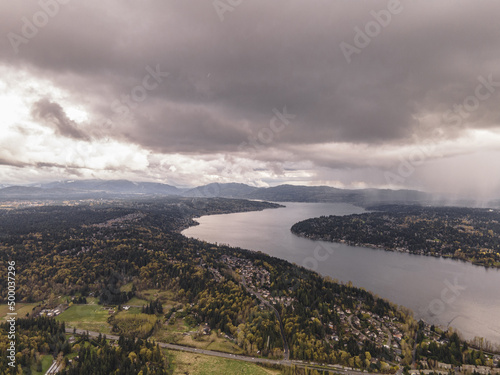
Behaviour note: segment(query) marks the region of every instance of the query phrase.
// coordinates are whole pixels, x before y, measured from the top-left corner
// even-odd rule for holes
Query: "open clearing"
[[[105,333],[109,334],[111,331],[111,327],[107,322],[109,315],[108,310],[98,305],[73,305],[56,317],[56,321],[65,321],[67,327],[77,327],[75,328]]]
[[[175,366],[174,375],[183,375],[187,374],[194,375],[214,375],[227,374],[250,375],[279,375],[280,371],[267,369],[252,363],[245,362],[222,358],[208,356],[199,354],[183,352],[169,351],[169,354]]]
[[[6,304],[1,304],[0,307],[0,318],[3,319],[7,319],[8,316],[6,314],[10,312],[14,312],[17,313],[17,317],[19,318],[23,318],[25,317],[27,313],[31,313],[33,308],[39,304],[40,303],[17,303],[15,306],[15,311],[11,311],[9,310],[9,306]]]
[[[188,326],[183,319],[176,319],[173,324],[163,325],[161,330],[157,331],[153,336],[153,338],[159,341],[207,350],[211,350],[233,354],[244,354],[243,350],[229,340],[223,337],[218,337],[217,332],[213,330],[209,335],[200,334],[196,335],[196,332],[201,331],[201,326],[193,327]]]

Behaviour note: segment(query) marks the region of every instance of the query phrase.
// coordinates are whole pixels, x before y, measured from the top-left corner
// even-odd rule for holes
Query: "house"
[[[205,324],[202,328],[202,333],[205,335],[209,335],[211,331],[210,326],[209,328],[208,324]]]

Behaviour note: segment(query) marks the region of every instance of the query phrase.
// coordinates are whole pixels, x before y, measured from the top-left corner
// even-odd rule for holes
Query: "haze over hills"
[[[253,199],[281,202],[340,202],[354,204],[365,207],[376,204],[422,204],[443,205],[484,206],[484,202],[480,204],[471,200],[453,200],[423,192],[414,190],[362,189],[342,189],[326,186],[308,186],[282,185],[266,188],[261,188],[239,183],[214,183],[190,189],[180,188],[167,184],[147,182],[134,182],[126,180],[97,180],[73,180],[36,184],[32,184],[28,186],[10,186],[0,188],[0,199],[6,200],[13,199],[29,200],[34,199],[99,199],[126,198],[150,196],[178,196],[198,198],[211,198],[215,197],[228,198]],[[491,207],[499,206],[499,200],[486,203]]]
[[[226,183],[222,184],[216,183],[210,183],[212,184],[203,185],[187,191],[183,193],[184,196],[193,197],[216,197],[239,198],[249,198],[254,193],[258,192],[262,188],[259,188],[240,183]]]
[[[178,188],[167,184],[147,182],[134,182],[126,180],[105,180],[93,179],[91,180],[76,180],[60,181],[36,185],[34,185],[44,189],[62,189],[78,191],[97,192],[124,194],[150,194],[173,195],[178,195],[182,192]]]
[[[416,203],[426,202],[432,200],[432,195],[414,190],[398,190],[376,189],[362,189],[356,190],[342,189],[326,186],[308,186],[280,185],[280,186],[257,190],[249,196],[251,198],[275,201],[316,202],[339,202],[354,203],[362,205],[367,205],[375,203],[387,202]]]

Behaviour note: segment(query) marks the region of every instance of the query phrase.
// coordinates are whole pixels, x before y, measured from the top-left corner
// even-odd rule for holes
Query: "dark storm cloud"
[[[268,127],[275,108],[287,107],[296,117],[284,131],[273,139],[273,148],[331,142],[347,142],[373,144],[402,144],[414,142],[415,132],[426,139],[436,127],[442,128],[444,138],[454,138],[468,128],[485,128],[499,125],[498,92],[492,93],[490,100],[480,100],[477,110],[461,113],[459,122],[452,111],[474,93],[480,75],[500,82],[500,27],[497,19],[500,9],[500,2],[480,1],[401,2],[401,8],[370,42],[347,60],[339,45],[343,42],[355,46],[356,27],[362,30],[375,19],[372,13],[388,9],[388,1],[355,2],[318,0],[312,1],[256,0],[244,1],[231,12],[225,12],[222,23],[211,1],[152,1],[71,2],[59,6],[58,12],[25,43],[19,44],[17,55],[8,38],[4,37],[0,50],[0,61],[6,64],[16,64],[69,90],[91,108],[95,127],[108,118],[112,121],[108,136],[133,142],[158,152],[235,152],[241,144],[264,127]],[[154,89],[147,91],[147,98],[130,108],[130,116],[122,118],[111,108],[114,101],[124,102],[147,74],[147,67],[157,67],[170,74]],[[22,36],[23,16],[30,21],[41,8],[36,2],[19,1],[0,5],[0,11],[7,16],[0,26],[0,34],[7,36],[10,31]],[[49,120],[62,135],[83,140],[87,136],[72,123],[58,104],[46,101],[37,104],[34,112],[40,120]]]
[[[234,145],[238,145],[244,140],[247,133],[242,126],[238,126],[236,121],[224,117],[220,114],[206,108],[194,108],[190,106],[186,108],[180,104],[176,106],[169,104],[165,104],[158,113],[150,114],[149,118],[142,116],[139,109],[135,118],[137,125],[130,127],[128,131],[124,132],[124,136],[127,141],[147,146],[154,151],[163,152],[167,150],[171,152],[216,152],[231,151],[235,149]]]
[[[35,120],[48,125],[54,129],[59,134],[63,136],[79,140],[89,140],[88,136],[78,128],[75,122],[68,118],[62,107],[58,103],[52,102],[48,99],[44,98],[35,103],[32,109],[32,114]]]

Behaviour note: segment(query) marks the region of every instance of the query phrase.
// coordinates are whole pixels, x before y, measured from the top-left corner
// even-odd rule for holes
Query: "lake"
[[[413,310],[416,318],[444,327],[450,325],[460,331],[466,339],[479,336],[500,344],[500,271],[486,268],[455,260],[393,252],[306,239],[295,236],[289,231],[293,224],[304,219],[326,215],[343,215],[366,212],[361,208],[349,204],[333,203],[281,203],[287,207],[253,212],[206,216],[196,219],[200,224],[182,231],[184,235],[211,242],[265,252],[270,255],[304,266],[343,282],[351,281],[353,285],[367,289],[393,302]]]

